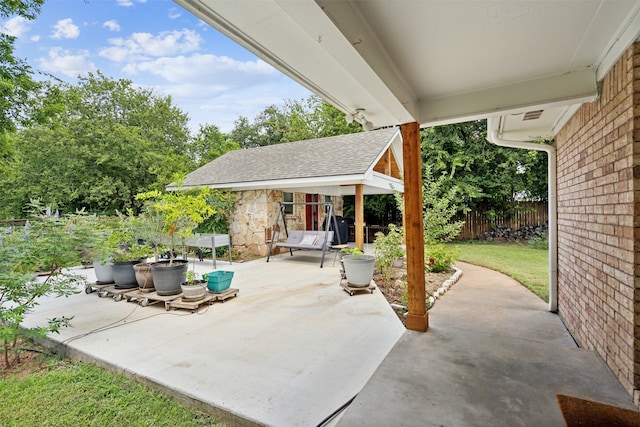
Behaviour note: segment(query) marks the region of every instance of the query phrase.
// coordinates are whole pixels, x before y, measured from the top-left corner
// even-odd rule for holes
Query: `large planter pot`
[[[96,282],[99,284],[109,284],[114,283],[114,279],[113,275],[112,264],[110,263],[104,263],[104,264],[99,261],[93,261],[94,272],[96,277]]]
[[[113,262],[113,279],[116,285],[115,287],[121,289],[125,289],[134,288],[138,287],[138,284],[133,266],[141,261],[136,259],[135,261]]]
[[[188,261],[184,260],[174,260],[171,266],[169,261],[162,261],[153,263],[151,267],[154,285],[157,294],[161,296],[167,296],[180,294],[182,292],[181,283],[186,282],[186,275],[188,268]]]
[[[138,283],[138,288],[148,290],[154,289],[153,275],[151,269],[151,263],[146,262],[142,262],[136,264],[133,266],[137,283]]]
[[[342,259],[347,281],[350,286],[357,287],[365,287],[369,286],[371,281],[373,278],[375,262],[375,256],[371,255],[344,255]]]
[[[207,290],[206,286],[206,282],[202,281],[198,281],[191,284],[183,283],[181,284],[182,296],[182,301],[198,301],[204,299]]]

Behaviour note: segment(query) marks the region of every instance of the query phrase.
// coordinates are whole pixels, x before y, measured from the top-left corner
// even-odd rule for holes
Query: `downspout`
[[[495,119],[489,118],[487,122],[487,140],[492,143],[499,146],[546,152],[548,157],[548,216],[549,228],[548,232],[549,250],[549,312],[557,312],[558,306],[557,298],[558,290],[557,278],[558,270],[557,266],[558,256],[557,225],[557,201],[556,152],[554,147],[550,145],[526,142],[506,140],[499,137],[500,123],[496,126]]]

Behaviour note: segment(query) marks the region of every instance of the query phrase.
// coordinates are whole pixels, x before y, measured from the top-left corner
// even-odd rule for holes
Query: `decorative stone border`
[[[462,271],[454,266],[453,268],[455,271],[453,275],[448,279],[444,281],[441,287],[436,290],[433,294],[429,296],[429,300],[430,304],[429,309],[433,307],[437,299],[446,293],[447,290],[457,282],[462,275]],[[400,309],[404,310],[406,315],[407,308],[401,305],[393,303],[389,305],[394,309],[398,310]]]

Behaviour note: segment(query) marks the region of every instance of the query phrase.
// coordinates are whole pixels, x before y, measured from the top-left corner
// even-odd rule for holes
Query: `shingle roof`
[[[367,172],[398,130],[396,127],[381,130],[314,139],[234,151],[229,152],[192,172],[184,179],[183,186],[199,186],[233,184],[277,180],[363,174]]]

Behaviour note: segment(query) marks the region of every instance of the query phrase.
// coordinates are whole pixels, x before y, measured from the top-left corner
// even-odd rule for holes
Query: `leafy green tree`
[[[41,215],[41,205],[36,203],[30,206],[38,209],[37,217],[32,217],[32,221],[24,226],[0,229],[0,338],[2,342],[5,366],[9,367],[11,362],[9,356],[13,352],[15,362],[20,363],[20,352],[17,346],[18,337],[41,338],[50,332],[58,333],[59,329],[68,325],[71,318],[63,316],[49,319],[47,326],[26,329],[22,327],[24,316],[39,303],[39,298],[49,295],[60,296],[72,295],[78,285],[87,285],[84,278],[64,269],[79,264],[79,253],[77,249],[81,242],[82,233],[76,233],[73,226],[73,219]],[[34,277],[36,271],[44,271],[48,273],[42,280]]]
[[[26,119],[25,113],[30,104],[32,93],[37,89],[38,85],[32,78],[33,71],[25,61],[15,57],[14,52],[15,37],[6,33],[0,33],[0,135],[15,130],[17,124],[23,123]],[[0,2],[0,17],[4,19],[15,17],[19,17],[29,20],[35,19],[39,13],[44,0],[12,0]],[[5,134],[0,140],[0,158],[9,149]]]
[[[174,173],[185,173],[194,169],[195,165],[189,158],[187,152],[189,137],[186,114],[171,104],[171,97],[159,97],[150,90],[137,88],[128,80],[112,80],[99,73],[80,77],[77,85],[55,82],[48,82],[43,90],[38,113],[39,123],[23,130],[16,137],[17,156],[11,165],[13,173],[0,180],[0,205],[11,205],[10,211],[16,215],[29,199],[37,198],[60,209],[61,213],[70,213],[83,208],[89,211],[110,214],[132,208],[137,211],[141,204],[135,201],[136,193],[162,188],[172,181]]]
[[[188,146],[188,151],[190,159],[199,167],[221,156],[227,152],[240,149],[240,145],[236,142],[232,140],[230,135],[223,134],[216,125],[201,125],[197,134]]]
[[[456,185],[458,189],[457,204],[471,208],[482,207],[503,213],[508,213],[517,197],[525,197],[536,200],[546,200],[547,192],[546,153],[500,147],[486,141],[486,120],[469,122],[422,129],[422,148],[423,163],[429,166],[429,171],[436,177],[442,176],[441,189],[443,195]]]
[[[287,100],[282,107],[270,106],[257,115],[252,124],[247,117],[241,116],[234,124],[234,128],[231,132],[231,136],[242,148],[246,148],[339,135],[363,131],[360,124],[354,122],[350,124],[346,122],[344,113],[314,95],[306,99],[297,101]]]

